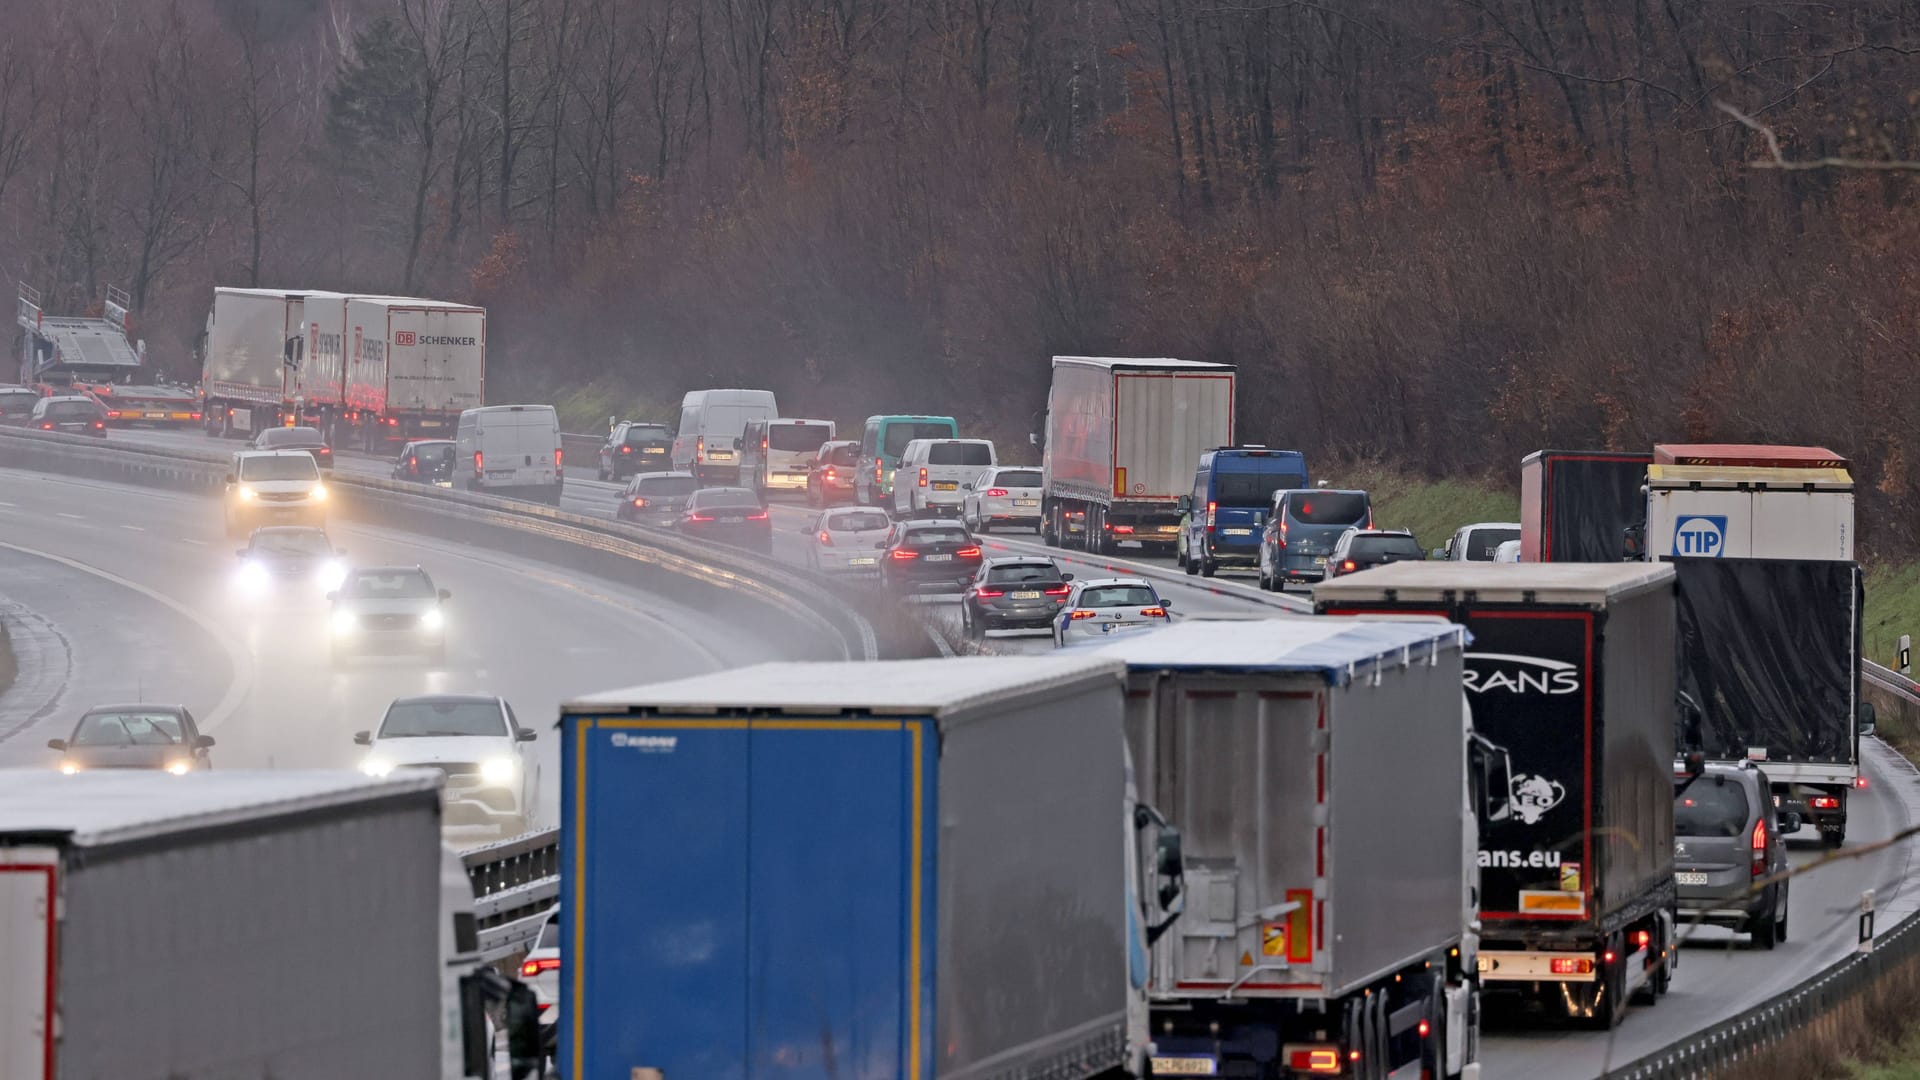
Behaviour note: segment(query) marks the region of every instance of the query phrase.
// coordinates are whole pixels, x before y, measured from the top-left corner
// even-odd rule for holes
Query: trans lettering
[[[1478,671],[1470,667],[1464,670],[1464,683],[1467,690],[1476,693],[1503,691],[1516,694],[1541,694],[1556,695],[1577,693],[1580,687],[1578,670],[1500,670]]]
[[[1490,851],[1482,849],[1478,853],[1478,867],[1483,868],[1532,869],[1551,869],[1559,867],[1561,859],[1560,853],[1555,851],[1534,851],[1510,850]]]

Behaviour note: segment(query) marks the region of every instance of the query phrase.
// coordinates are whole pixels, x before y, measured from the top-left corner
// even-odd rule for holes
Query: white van
[[[741,474],[738,444],[749,421],[778,418],[777,402],[772,391],[740,389],[714,389],[688,392],[683,399],[677,433],[671,447],[672,470],[692,472],[701,482],[738,483]]]
[[[547,502],[558,507],[563,485],[561,435],[556,410],[547,405],[504,405],[467,409],[460,414],[455,435],[454,483],[457,487],[480,492]]]
[[[985,469],[998,465],[994,445],[990,440],[945,438],[911,440],[903,450],[893,489],[891,509],[896,517],[960,516],[967,488]]]
[[[752,487],[764,497],[773,490],[806,491],[810,466],[821,445],[835,438],[837,428],[833,421],[810,419],[771,419],[749,421],[740,441],[739,467],[742,486]]]

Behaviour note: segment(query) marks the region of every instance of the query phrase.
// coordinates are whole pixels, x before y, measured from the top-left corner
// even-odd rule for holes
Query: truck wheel
[[[1215,578],[1218,568],[1217,562],[1209,558],[1204,558],[1201,560],[1200,575],[1206,578]]]
[[[1845,826],[1842,824],[1838,826],[1822,826],[1820,830],[1820,838],[1823,846],[1829,848],[1837,848],[1843,845],[1845,837]]]

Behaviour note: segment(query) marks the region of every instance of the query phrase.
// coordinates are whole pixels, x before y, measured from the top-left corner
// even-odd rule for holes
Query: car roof
[[[275,434],[281,432],[319,435],[319,430],[313,426],[296,425],[298,426],[275,427],[266,429],[260,433],[262,436]]]
[[[408,695],[396,698],[390,703],[389,708],[395,705],[412,704],[498,704],[501,699],[495,695],[471,694],[443,694]]]
[[[99,404],[93,396],[86,394],[54,394],[41,399],[47,403],[78,401],[94,404]]]
[[[837,516],[851,513],[874,514],[886,514],[885,510],[879,507],[862,505],[834,507],[824,510],[822,515],[830,519]]]
[[[1152,588],[1152,584],[1147,579],[1138,577],[1129,578],[1107,578],[1076,581],[1075,585],[1082,590],[1103,587],[1145,587]]]
[[[633,474],[632,480],[667,478],[686,479],[695,479],[694,474],[687,471],[657,471]],[[717,489],[701,489],[705,490],[719,490]]]
[[[391,565],[357,566],[352,569],[353,575],[415,573],[427,576],[423,567],[417,564],[411,565]]]
[[[1299,495],[1325,495],[1334,494],[1368,496],[1369,492],[1364,489],[1313,488],[1296,488],[1292,489],[1281,489],[1275,492],[1276,497],[1283,497]]]
[[[264,526],[254,529],[250,535],[271,534],[279,535],[299,533],[305,534],[310,533],[326,536],[324,528],[318,526],[302,525],[281,525],[279,526]]]
[[[1458,532],[1463,533],[1479,529],[1521,529],[1522,525],[1517,522],[1477,522],[1461,526]]]
[[[953,528],[964,529],[964,524],[958,521],[933,519],[910,519],[899,522],[903,530],[919,530],[933,528]]]
[[[187,713],[187,707],[181,704],[151,703],[125,703],[123,704],[102,704],[91,706],[84,711],[82,716],[112,712],[156,712],[178,714]]]
[[[298,457],[312,460],[312,456],[299,449],[248,449],[235,451],[236,457],[249,458],[280,457]]]
[[[1059,569],[1058,563],[1048,556],[1022,555],[1020,556],[997,556],[986,559],[982,565],[989,567],[1020,566],[1024,565],[1045,566],[1050,568]]]
[[[696,496],[722,493],[729,494],[742,494],[751,495],[758,499],[758,493],[748,488],[736,486],[717,486],[697,489],[692,495]]]
[[[448,439],[421,439],[419,440],[412,440],[407,443],[407,447],[414,447],[439,444],[454,444],[456,440]]]
[[[1414,535],[1410,530],[1400,529],[1367,529],[1351,528],[1347,531],[1356,538],[1363,537],[1391,536],[1398,537],[1413,537]]]

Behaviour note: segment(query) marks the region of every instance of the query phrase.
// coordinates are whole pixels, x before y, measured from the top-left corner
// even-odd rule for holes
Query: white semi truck
[[[248,438],[261,429],[303,417],[299,375],[308,362],[308,348],[303,331],[308,305],[342,297],[324,291],[217,287],[208,316],[202,346],[202,412],[208,433],[225,437]]]

